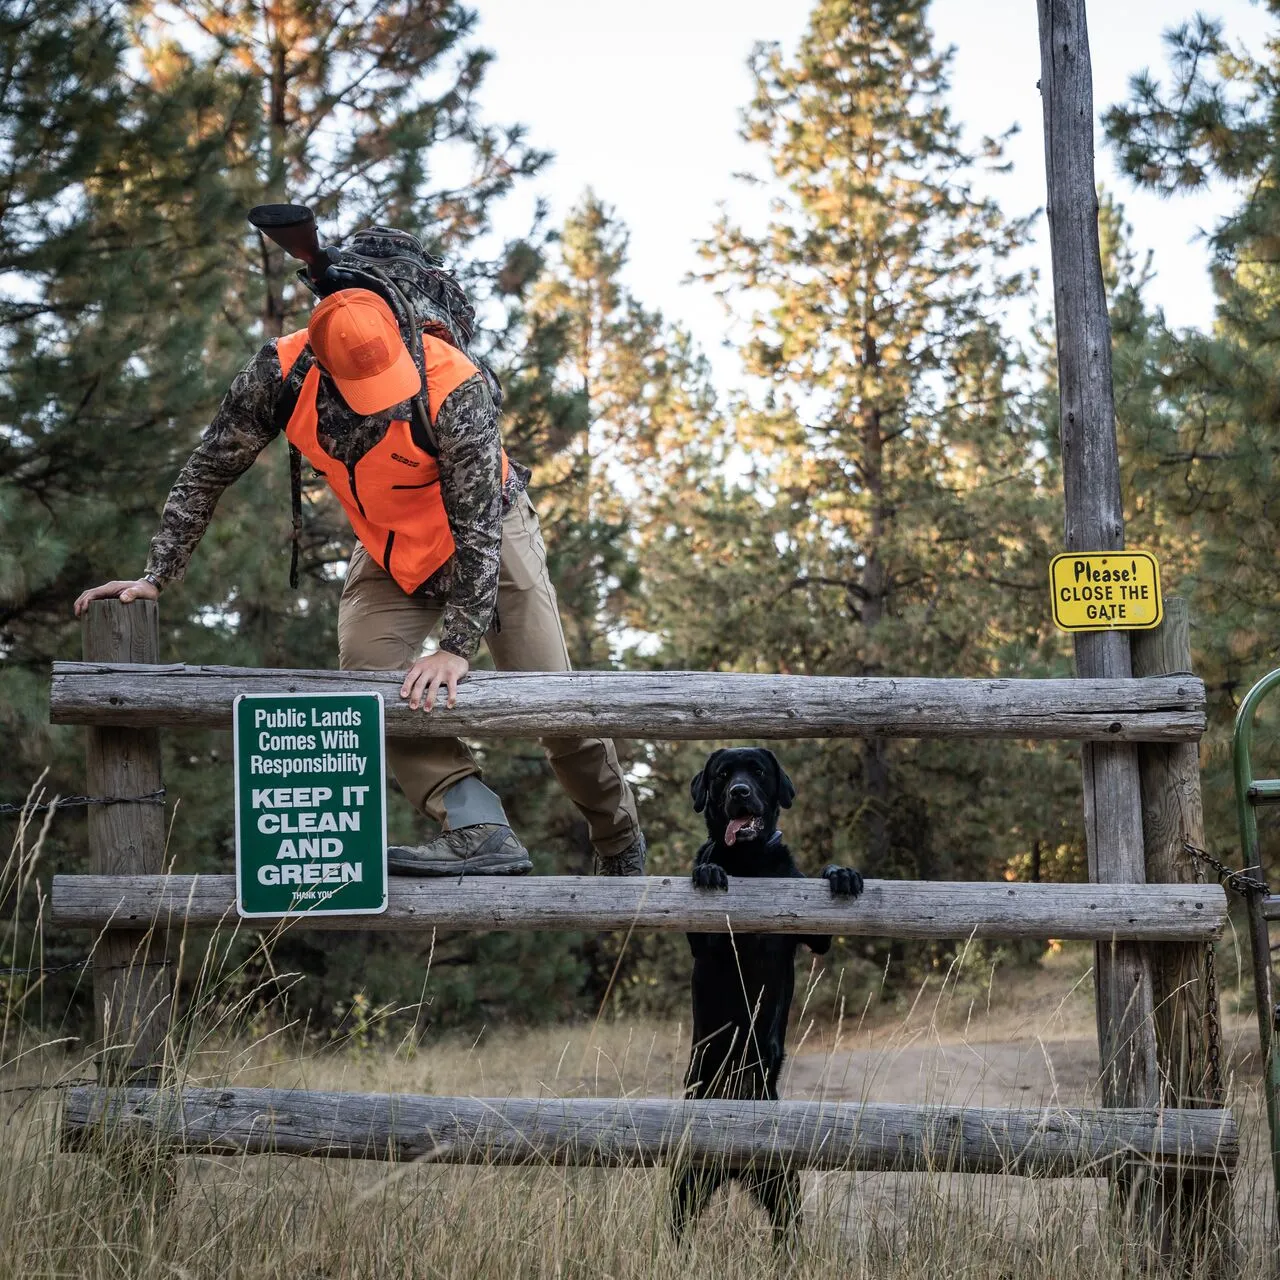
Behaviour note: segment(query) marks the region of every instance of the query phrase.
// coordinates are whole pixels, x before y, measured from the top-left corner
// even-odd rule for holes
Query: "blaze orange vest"
[[[307,373],[285,431],[287,438],[326,480],[344,508],[355,533],[366,550],[408,594],[417,591],[453,554],[455,545],[441,493],[437,461],[414,441],[408,421],[393,420],[383,438],[351,466],[332,457],[319,445],[317,396],[321,375],[320,365],[314,363]],[[428,410],[432,423],[448,395],[479,371],[465,356],[448,342],[423,334]],[[285,335],[275,341],[283,380],[287,378],[308,343],[305,329]],[[508,459],[502,451],[502,478],[507,480]]]

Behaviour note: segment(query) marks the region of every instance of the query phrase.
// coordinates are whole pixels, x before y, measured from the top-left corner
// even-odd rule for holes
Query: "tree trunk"
[[[874,406],[865,414],[862,431],[861,463],[865,488],[870,500],[870,525],[864,549],[864,567],[861,575],[860,612],[866,655],[865,672],[876,675],[883,667],[878,650],[879,639],[877,632],[887,612],[888,581],[880,548],[889,522],[884,499],[884,444],[880,409]],[[867,738],[863,745],[863,822],[866,839],[865,867],[872,876],[893,873],[889,813],[891,785],[887,742],[882,738]],[[874,368],[880,363],[875,339],[868,333],[864,335],[862,359],[865,368]]]

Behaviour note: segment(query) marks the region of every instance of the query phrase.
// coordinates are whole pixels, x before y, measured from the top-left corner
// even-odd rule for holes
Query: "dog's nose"
[[[746,782],[736,781],[729,788],[728,793],[731,797],[740,798],[745,798],[751,795],[751,788]]]

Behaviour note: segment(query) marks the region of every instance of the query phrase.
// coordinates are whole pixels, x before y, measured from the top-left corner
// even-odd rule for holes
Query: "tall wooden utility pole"
[[[1084,0],[1038,0],[1048,195],[1059,375],[1061,448],[1065,499],[1064,547],[1070,551],[1111,551],[1125,548],[1112,384],[1111,334],[1101,267],[1093,154],[1093,102]],[[1098,945],[1098,1013],[1104,1097],[1107,1106],[1158,1106],[1150,969],[1139,945]],[[1089,743],[1081,750],[1090,878],[1103,883],[1136,883],[1145,881],[1139,766],[1135,745]],[[1130,636],[1122,631],[1104,631],[1074,636],[1077,677],[1131,678]]]
[[[1125,548],[1112,384],[1111,334],[1101,265],[1093,152],[1094,117],[1085,0],[1037,0],[1041,53],[1041,79],[1059,376],[1061,449],[1065,497],[1064,546],[1069,551],[1111,551]],[[1137,943],[1096,945],[1095,979],[1103,1100],[1109,1107],[1158,1107],[1160,1100],[1153,1015],[1152,978],[1145,950]],[[1099,743],[1082,747],[1084,808],[1090,877],[1099,883],[1138,883],[1146,880],[1138,754],[1135,745]],[[1076,676],[1126,678],[1132,675],[1129,635],[1121,630],[1075,635]]]

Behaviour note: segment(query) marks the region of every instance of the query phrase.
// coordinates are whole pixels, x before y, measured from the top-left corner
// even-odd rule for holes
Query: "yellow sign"
[[[1064,553],[1054,557],[1049,568],[1054,622],[1059,629],[1070,632],[1155,628],[1163,619],[1163,609],[1158,562],[1150,553],[1138,551],[1117,552]]]

